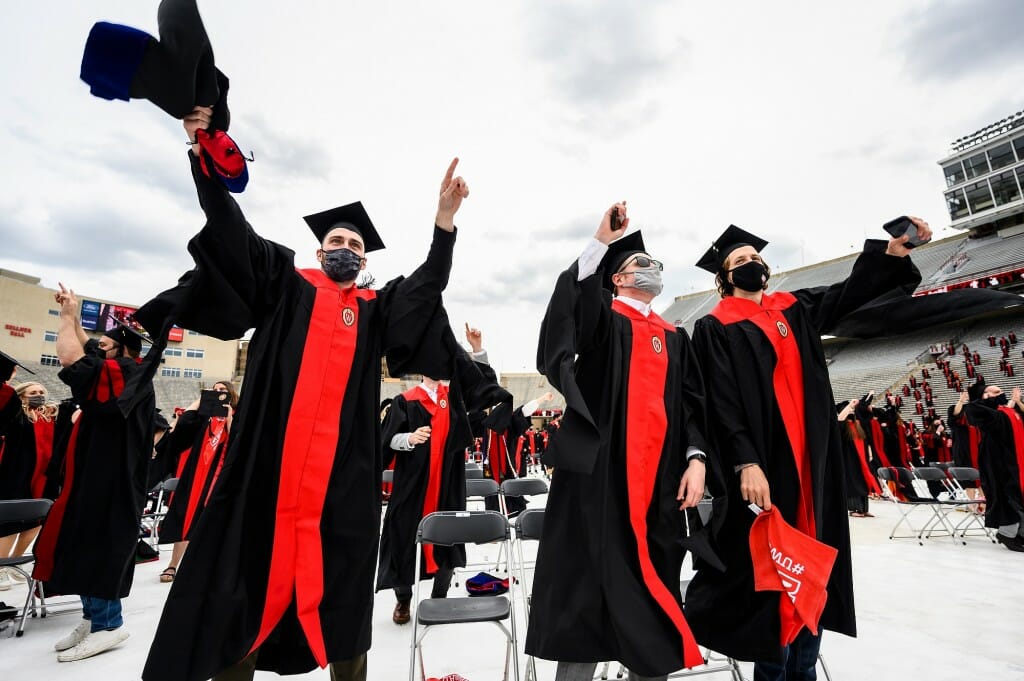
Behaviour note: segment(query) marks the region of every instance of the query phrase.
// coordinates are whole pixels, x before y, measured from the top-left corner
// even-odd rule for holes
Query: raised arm
[[[60,320],[56,344],[56,351],[58,359],[62,367],[67,367],[79,360],[85,355],[84,348],[88,338],[81,326],[79,320],[79,302],[72,289],[65,288],[63,284],[59,284],[60,290],[55,296],[55,300],[61,307],[59,316]]]
[[[851,313],[863,305],[891,291],[902,290],[910,294],[921,281],[921,275],[908,256],[911,251],[905,245],[909,238],[905,235],[888,241],[870,239],[865,242],[864,250],[855,262],[849,278],[834,285],[797,290],[792,292],[808,311],[812,322],[820,333],[827,333],[846,315]],[[925,240],[930,239],[932,234],[927,222],[915,217],[911,219],[917,227],[919,235]]]
[[[452,264],[456,233],[454,218],[463,201],[469,194],[468,184],[462,177],[454,175],[459,159],[455,157],[450,164],[441,184],[431,246],[424,262],[410,275],[393,281],[378,292],[383,318],[383,343],[390,370],[396,374],[407,373],[420,373],[439,378],[451,378],[454,354],[462,351],[450,329],[447,316],[442,305],[441,295],[447,285]]]
[[[598,269],[609,244],[623,233],[628,225],[625,202],[613,204],[605,211],[593,240],[588,243],[579,259],[559,275],[541,325],[537,354],[537,369],[565,399],[566,409],[559,437],[547,450],[547,460],[564,469],[586,474],[592,471],[600,441],[600,431],[576,381],[575,372],[577,358],[603,342],[607,338],[611,323],[610,299],[603,287]]]

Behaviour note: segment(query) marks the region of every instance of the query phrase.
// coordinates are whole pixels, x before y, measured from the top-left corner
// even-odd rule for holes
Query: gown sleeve
[[[600,271],[578,282],[578,263],[574,263],[559,275],[541,325],[537,359],[537,369],[565,397],[566,405],[559,437],[549,445],[545,460],[555,467],[586,474],[592,473],[600,442],[600,431],[576,381],[575,370],[577,356],[583,355],[607,341],[611,326],[611,311],[607,292],[602,288]]]
[[[426,259],[409,277],[400,277],[388,283],[377,293],[383,316],[383,346],[392,375],[419,373],[438,379],[451,379],[455,354],[462,351],[452,333],[441,295],[447,285],[452,262],[456,232],[448,232],[435,226],[431,245]]]
[[[712,453],[710,444],[706,435],[707,429],[706,398],[703,379],[693,343],[683,329],[677,329],[682,341],[681,366],[681,380],[683,431],[686,437],[687,447],[695,447],[710,457]],[[682,456],[680,460],[681,467],[680,476],[688,465],[686,457]]]
[[[410,432],[408,413],[408,402],[404,396],[400,395],[393,400],[382,425],[382,432],[383,466],[382,470],[386,470],[396,458],[398,452],[391,447],[391,441],[396,434]]]
[[[205,214],[206,224],[187,246],[196,266],[180,278],[177,286],[160,294],[135,313],[135,319],[153,334],[167,326],[168,319],[179,326],[224,340],[239,338],[250,328],[258,326],[263,317],[277,302],[283,289],[298,277],[294,269],[294,253],[285,247],[260,237],[250,226],[234,198],[220,183],[207,177],[202,172],[197,159],[189,153],[200,205]]]
[[[849,277],[843,281],[832,285],[795,290],[791,292],[808,312],[811,323],[823,335],[835,327],[843,317],[853,312],[865,304],[893,290],[901,289],[909,295],[921,281],[920,273],[909,257],[892,256],[886,253],[887,241],[866,240],[863,252],[856,261]]]
[[[767,470],[767,454],[758,450],[749,429],[746,412],[736,388],[743,384],[733,367],[724,326],[715,318],[705,317],[695,322],[693,342],[705,376],[715,376],[716,386],[708,386],[706,401],[707,410],[715,415],[713,433],[714,449],[721,462],[726,475],[737,466],[754,463]]]

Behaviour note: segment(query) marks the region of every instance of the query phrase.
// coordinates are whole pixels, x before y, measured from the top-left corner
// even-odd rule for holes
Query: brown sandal
[[[173,582],[176,574],[176,568],[172,566],[168,566],[164,571],[160,573],[159,577],[160,583],[168,583]]]

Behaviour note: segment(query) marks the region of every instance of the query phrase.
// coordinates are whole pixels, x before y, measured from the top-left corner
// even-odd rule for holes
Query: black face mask
[[[996,396],[988,398],[987,397],[985,401],[991,404],[995,407],[1004,406],[1008,404],[1009,400],[1008,396],[1004,392]]]
[[[336,249],[323,251],[323,270],[333,281],[342,282],[354,280],[359,273],[363,258],[347,248]]]
[[[101,348],[98,340],[94,339],[90,339],[84,346],[84,350],[85,354],[97,357],[101,359],[106,359],[106,351]]]
[[[763,264],[759,261],[751,260],[729,271],[732,276],[732,282],[734,286],[744,291],[752,293],[763,290],[764,286],[767,281],[767,272]]]

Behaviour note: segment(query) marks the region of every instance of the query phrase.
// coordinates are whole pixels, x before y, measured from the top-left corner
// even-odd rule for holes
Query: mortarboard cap
[[[364,252],[368,253],[385,248],[369,216],[359,201],[353,203],[306,216],[303,218],[321,244],[329,232],[336,228],[341,227],[354,231],[362,237],[364,244]]]
[[[9,379],[15,367],[20,367],[29,373],[34,375],[36,373],[29,369],[19,362],[16,359],[0,350],[0,383],[4,382]]]
[[[607,250],[600,263],[598,268],[602,273],[602,285],[609,290],[614,290],[614,286],[611,281],[611,276],[619,271],[625,262],[630,256],[640,253],[647,253],[643,240],[641,232],[637,230],[610,243]]]
[[[970,401],[974,401],[982,398],[986,385],[984,379],[980,379],[967,388]]]
[[[836,410],[837,414],[842,412],[849,404],[851,400],[845,400],[836,404]]]
[[[97,22],[91,30],[84,50],[80,75],[95,96],[110,100],[117,99],[145,98],[175,118],[181,119],[198,105],[215,107],[210,129],[227,131],[230,120],[226,99],[229,81],[215,66],[213,51],[194,0],[162,0],[157,11],[159,40],[145,32],[128,26],[106,22]]]
[[[721,271],[722,265],[731,252],[740,247],[748,245],[753,247],[759,252],[766,246],[768,242],[734,225],[728,227],[696,264],[700,268],[717,275]]]
[[[143,333],[129,324],[119,319],[115,318],[113,320],[116,324],[115,328],[108,330],[103,334],[123,346],[137,352],[141,352],[143,342],[151,342]]]

